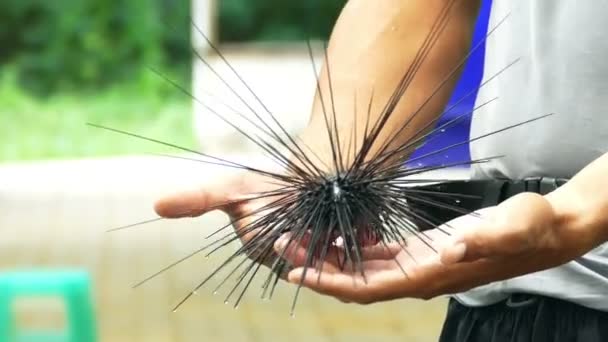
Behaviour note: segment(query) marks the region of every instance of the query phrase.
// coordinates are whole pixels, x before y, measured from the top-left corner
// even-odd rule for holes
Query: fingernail
[[[299,283],[301,280],[303,273],[303,271],[302,270],[298,268],[299,269],[295,269],[289,272],[287,278],[288,282],[295,284]]]
[[[441,259],[442,263],[447,264],[454,264],[460,262],[464,258],[466,251],[466,244],[463,242],[456,242],[455,244],[451,245],[445,247],[442,252]]]
[[[284,235],[280,237],[279,237],[275,243],[275,249],[280,252],[281,252],[286,248],[289,241],[289,240],[288,236]]]

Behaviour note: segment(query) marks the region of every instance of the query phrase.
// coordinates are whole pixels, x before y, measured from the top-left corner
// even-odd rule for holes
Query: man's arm
[[[386,0],[380,1],[352,0],[347,3],[336,24],[328,47],[329,75],[327,64],[323,67],[320,78],[321,93],[328,117],[332,115],[331,100],[328,78],[330,77],[335,104],[339,135],[345,139],[352,136],[355,119],[358,128],[357,137],[361,141],[363,128],[368,120],[368,106],[373,93],[373,101],[369,121],[373,124],[381,114],[383,108],[393,94],[399,82],[411,65],[445,6],[452,1],[440,0]],[[394,132],[403,126],[447,77],[452,73],[450,78],[399,135],[392,146],[404,143],[441,114],[452,92],[461,70],[453,72],[462,62],[469,50],[480,4],[479,0],[455,1],[448,13],[448,22],[430,51],[378,139],[376,150]],[[321,98],[317,92],[309,125],[300,137],[319,154],[329,159],[330,147]],[[353,107],[356,93],[357,108]]]

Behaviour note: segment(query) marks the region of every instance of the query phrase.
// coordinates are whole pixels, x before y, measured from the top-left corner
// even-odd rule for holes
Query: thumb
[[[470,262],[489,257],[495,257],[501,254],[504,249],[500,247],[504,241],[506,233],[504,229],[499,229],[492,222],[488,222],[486,217],[478,218],[462,217],[453,221],[449,226],[459,225],[461,226],[466,225],[453,234],[451,238],[447,239],[440,250],[440,258],[442,263],[447,265],[462,262]],[[471,221],[472,219],[478,222]]]
[[[453,264],[461,262],[472,262],[484,258],[503,256],[505,251],[501,246],[505,241],[505,233],[492,228],[488,228],[484,229],[480,227],[479,228],[470,230],[452,238],[446,243],[441,251],[441,262],[445,264]]]
[[[231,196],[230,190],[234,190],[234,179],[226,179],[226,180],[210,185],[205,188],[174,193],[163,197],[156,201],[154,205],[154,209],[159,216],[167,218],[195,217],[217,209],[224,210],[230,205],[229,199]]]
[[[462,223],[469,223],[459,234],[446,244],[441,254],[441,261],[447,264],[461,262],[469,262],[484,258],[498,258],[521,253],[527,250],[533,250],[535,246],[542,238],[537,235],[547,233],[546,225],[553,216],[551,207],[544,196],[530,193],[523,193],[507,200],[497,207],[493,207],[489,216],[472,225],[465,219]],[[457,222],[464,217],[453,220]]]

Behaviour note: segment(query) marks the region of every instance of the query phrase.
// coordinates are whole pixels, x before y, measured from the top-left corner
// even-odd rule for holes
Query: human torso
[[[596,1],[552,0],[494,0],[490,25],[490,29],[510,13],[506,21],[487,39],[485,78],[489,77],[516,59],[522,58],[517,64],[481,89],[478,98],[479,105],[498,96],[498,99],[474,114],[470,135],[474,137],[546,114],[555,113],[550,117],[471,143],[471,155],[473,159],[498,156],[504,157],[473,167],[473,178],[488,178],[503,177],[518,179],[535,176],[561,177],[569,178],[592,161],[608,151],[608,97],[608,3]],[[499,301],[514,292],[536,293],[574,301],[583,305],[608,311],[608,245],[605,245],[577,260],[557,268],[485,286],[457,296],[458,300],[469,305],[484,305]]]

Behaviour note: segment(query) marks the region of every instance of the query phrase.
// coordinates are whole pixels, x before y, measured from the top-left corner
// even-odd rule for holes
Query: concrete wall
[[[203,36],[193,26],[192,31],[192,44],[204,61],[197,56],[193,56],[193,76],[192,91],[195,98],[193,102],[193,122],[200,149],[208,153],[221,154],[229,152],[250,152],[259,151],[258,147],[220,119],[216,113],[243,129],[248,133],[257,133],[256,129],[244,119],[234,113],[238,112],[259,124],[260,120],[253,115],[252,109],[267,122],[273,121],[265,109],[270,111],[287,131],[295,135],[308,121],[310,109],[315,90],[315,77],[306,47],[303,43],[274,45],[262,44],[227,46],[221,46],[220,50],[234,69],[261,101],[263,105],[258,101],[235,74],[209,46]],[[215,45],[218,37],[218,3],[213,0],[192,0],[193,20],[201,30]],[[321,67],[322,56],[318,55],[317,69]],[[223,78],[228,86],[219,78]]]

